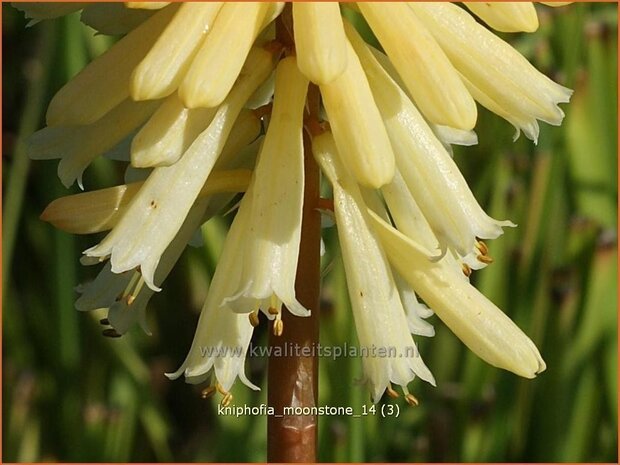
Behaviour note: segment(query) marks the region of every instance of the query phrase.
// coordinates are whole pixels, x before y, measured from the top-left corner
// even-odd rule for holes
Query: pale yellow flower
[[[346,172],[337,156],[336,144],[331,133],[327,132],[313,139],[313,151],[324,172],[332,184],[334,193],[334,209],[349,291],[358,337],[362,348],[395,348],[394,352],[385,357],[371,354],[362,357],[366,381],[369,385],[373,399],[376,403],[391,382],[401,386],[406,396],[410,396],[406,386],[417,376],[434,385],[435,379],[420,357],[412,338],[400,294],[377,235],[372,229],[360,190],[350,174]]]
[[[295,299],[295,279],[298,261],[302,216],[304,181],[302,128],[304,105],[309,81],[299,72],[294,56],[280,60],[276,73],[273,109],[268,129],[259,155],[252,182],[239,208],[239,217],[249,210],[249,218],[243,229],[243,244],[237,241],[237,264],[239,271],[239,279],[233,294],[223,300],[238,313],[248,313],[262,310],[268,318],[280,320],[282,303],[296,316],[308,316],[310,312]]]
[[[396,356],[363,358],[365,377],[375,401],[394,383],[401,385],[409,403],[417,402],[406,387],[417,376],[434,384],[433,376],[419,355],[411,334],[432,336],[435,330],[426,319],[434,312],[483,360],[530,378],[546,368],[536,348],[514,323],[469,283],[470,273],[492,262],[482,239],[496,239],[511,222],[490,218],[479,205],[451,156],[451,144],[472,145],[479,141],[475,129],[478,103],[501,116],[536,142],[539,120],[558,125],[565,115],[557,104],[567,102],[572,92],[544,76],[512,47],[474,19],[467,9],[496,31],[534,31],[539,24],[533,3],[466,3],[466,8],[446,3],[293,3],[288,14],[283,2],[130,2],[123,4],[18,4],[35,22],[83,9],[81,20],[103,33],[125,35],[60,89],[49,104],[46,127],[30,138],[30,155],[37,159],[60,158],[58,173],[63,185],[82,184],[82,173],[98,155],[129,162],[124,185],[56,200],[41,216],[55,225],[76,234],[110,231],[101,242],[85,251],[84,264],[104,264],[96,280],[80,287],[79,310],[108,308],[106,335],[120,336],[136,321],[146,328],[145,309],[200,224],[226,207],[236,192],[245,192],[225,244],[187,359],[173,377],[184,375],[189,382],[210,381],[230,403],[229,390],[237,377],[254,389],[243,373],[245,356],[259,310],[273,320],[275,335],[282,334],[281,305],[300,318],[314,310],[300,305],[295,294],[304,194],[303,143],[304,118],[312,133],[314,152],[333,188],[336,221],[360,345],[397,348]],[[384,50],[371,48],[348,20],[367,22]],[[320,110],[306,105],[308,83],[318,86]],[[276,42],[275,20],[284,26],[296,46]]]

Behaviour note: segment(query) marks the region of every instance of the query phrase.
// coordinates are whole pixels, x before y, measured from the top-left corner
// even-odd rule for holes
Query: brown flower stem
[[[319,196],[319,169],[312,155],[310,137],[304,133],[304,162],[305,184],[302,228],[299,261],[296,278],[296,296],[300,303],[312,311],[311,316],[306,318],[296,317],[284,310],[282,316],[284,330],[282,336],[275,336],[270,324],[269,342],[272,352],[287,355],[268,358],[268,404],[274,408],[276,414],[268,417],[268,449],[267,458],[269,462],[316,462],[317,428],[317,415],[304,415],[294,412],[285,414],[287,408],[313,407],[317,405],[318,383],[318,360],[316,352],[319,334],[320,243],[321,234],[320,215],[317,209]],[[290,3],[277,22],[278,40],[292,49]],[[308,102],[318,99],[318,88],[310,85]]]
[[[268,402],[275,410],[276,415],[268,417],[268,462],[316,462],[317,420],[316,415],[284,415],[285,407],[313,407],[317,405],[318,383],[318,359],[315,352],[318,345],[319,329],[320,246],[320,215],[316,208],[319,191],[319,170],[314,160],[306,136],[305,145],[305,186],[304,205],[299,262],[296,280],[296,295],[301,304],[312,311],[311,316],[304,318],[294,316],[287,311],[283,311],[284,333],[280,336],[275,336],[270,330],[269,343],[273,354],[279,352],[287,356],[270,357],[268,363]]]

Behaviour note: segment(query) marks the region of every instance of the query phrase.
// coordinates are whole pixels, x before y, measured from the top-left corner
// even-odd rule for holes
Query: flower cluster
[[[272,321],[275,335],[283,333],[282,308],[301,318],[311,313],[295,297],[304,192],[304,126],[310,134],[313,154],[333,188],[334,213],[360,345],[403,348],[398,357],[363,357],[365,378],[375,402],[394,383],[401,386],[409,403],[417,402],[406,387],[417,376],[434,385],[435,379],[418,354],[403,357],[414,335],[433,336],[434,329],[425,319],[434,313],[478,356],[495,366],[531,379],[546,367],[535,345],[507,316],[468,282],[470,273],[492,262],[484,240],[497,238],[511,222],[492,219],[480,207],[451,156],[451,144],[476,144],[477,103],[504,118],[536,143],[539,120],[558,126],[565,115],[557,104],[568,101],[572,92],[545,77],[512,47],[479,22],[467,10],[494,29],[505,32],[534,31],[539,24],[533,3],[465,3],[465,7],[444,3],[294,3],[288,23],[284,3],[200,3],[132,2],[125,4],[16,4],[35,20],[50,18],[83,8],[81,20],[103,33],[126,34],[105,53],[94,60],[55,95],[47,111],[47,126],[30,139],[30,157],[38,159],[60,158],[58,173],[63,185],[82,184],[82,173],[97,156],[130,161],[124,185],[57,199],[41,216],[59,228],[79,234],[110,231],[100,243],[84,251],[83,264],[104,264],[95,280],[79,288],[78,310],[108,309],[105,334],[119,337],[137,320],[146,330],[145,309],[151,296],[156,293],[198,227],[227,206],[239,191],[244,193],[221,254],[188,357],[171,379],[184,375],[188,383],[207,381],[230,401],[229,390],[238,376],[249,387],[257,389],[244,375],[245,355],[260,311]],[[368,23],[383,50],[371,47],[347,18]],[[295,48],[277,42],[274,21],[290,26]],[[321,111],[305,111],[309,86],[319,86]],[[200,347],[225,348],[205,357]]]

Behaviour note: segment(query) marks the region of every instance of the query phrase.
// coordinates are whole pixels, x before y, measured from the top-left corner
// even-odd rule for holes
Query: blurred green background
[[[416,380],[410,387],[422,403],[416,408],[408,408],[402,399],[396,401],[402,410],[399,419],[321,417],[319,458],[323,461],[617,461],[617,4],[574,4],[557,10],[539,6],[541,27],[535,34],[510,34],[510,41],[546,74],[576,91],[561,129],[542,124],[538,147],[523,137],[512,144],[513,127],[484,110],[479,113],[479,146],[456,150],[455,156],[480,201],[494,218],[509,218],[520,225],[489,245],[495,264],[473,276],[474,283],[518,323],[540,348],[549,369],[535,380],[524,380],[484,364],[472,354],[433,316],[437,336],[429,340],[418,339],[421,353],[437,379],[437,389]],[[175,370],[187,352],[229,220],[216,217],[203,227],[204,248],[188,249],[166,283],[164,291],[151,300],[149,319],[154,335],[148,338],[137,327],[121,339],[103,338],[97,320],[103,316],[74,311],[75,284],[94,278],[95,269],[81,267],[78,261],[81,251],[97,242],[98,237],[73,237],[39,221],[38,215],[51,200],[67,193],[56,177],[56,161],[30,162],[24,154],[24,138],[43,125],[46,106],[54,92],[114,39],[94,35],[75,15],[27,27],[22,13],[3,3],[3,386],[3,461],[264,461],[266,457],[266,417],[218,417],[216,400],[201,400],[199,388],[165,379],[162,372]],[[357,343],[334,228],[325,230],[326,247],[321,344]],[[367,392],[354,382],[362,373],[359,359],[321,360],[320,405],[360,407],[369,403]],[[124,167],[103,158],[86,171],[84,182],[91,189],[120,183]],[[266,402],[266,389],[257,394],[238,384],[233,389],[236,405]],[[265,359],[250,359],[248,377],[266,388]],[[264,324],[255,335],[254,344],[266,344]]]

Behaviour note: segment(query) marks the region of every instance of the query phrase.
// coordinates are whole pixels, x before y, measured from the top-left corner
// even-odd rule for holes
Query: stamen
[[[215,394],[216,390],[215,386],[210,386],[206,388],[201,392],[201,396],[204,400],[205,399],[212,397]]]
[[[139,294],[145,282],[141,274],[140,273],[140,278],[134,290],[131,294],[126,297],[127,305],[132,305],[132,304],[135,300]]]
[[[258,312],[256,311],[251,311],[253,312],[249,313],[249,320],[251,324],[253,327],[257,327],[259,324],[259,319]]]
[[[114,328],[109,328],[102,331],[103,336],[113,338],[120,338],[122,335],[117,332]]]
[[[488,256],[489,250],[486,244],[486,243],[481,240],[476,240],[475,246],[480,253],[480,254],[484,256]]]
[[[477,260],[481,262],[486,264],[490,264],[493,263],[493,258],[487,255],[478,255],[477,258]]]
[[[140,265],[134,271],[132,276],[128,284],[123,292],[117,296],[116,301],[125,300],[126,305],[131,306],[137,297],[141,290],[145,282],[142,275]]]
[[[276,296],[272,294],[270,301],[270,306],[268,309],[268,313],[272,315],[276,315],[280,312],[281,302],[279,302]]]
[[[389,397],[394,398],[394,399],[399,397],[399,395],[397,391],[395,391],[391,385],[387,385],[389,386],[386,389],[386,391]]]
[[[230,405],[233,399],[233,397],[231,393],[226,393],[222,399],[220,403],[223,407],[226,407]]]
[[[472,273],[472,269],[466,263],[462,263],[462,269],[463,273],[466,277],[470,277],[470,276]]]
[[[415,396],[411,394],[406,386],[402,386],[403,394],[404,392],[406,402],[411,406],[415,406],[419,405],[419,401],[418,400]]]
[[[136,285],[136,284],[141,277],[141,275],[138,271],[134,271],[129,283],[128,284],[120,297],[121,298],[117,298],[117,301],[124,299],[128,296],[132,294],[132,290]]]
[[[217,391],[218,392],[223,395],[223,397],[220,403],[223,407],[225,407],[229,406],[233,398],[232,394],[229,392],[224,390],[222,386],[217,382],[216,381],[215,387]]]
[[[277,314],[275,322],[274,320],[273,329],[273,334],[276,336],[280,336],[283,334],[284,326],[283,321],[279,318],[281,314]]]

